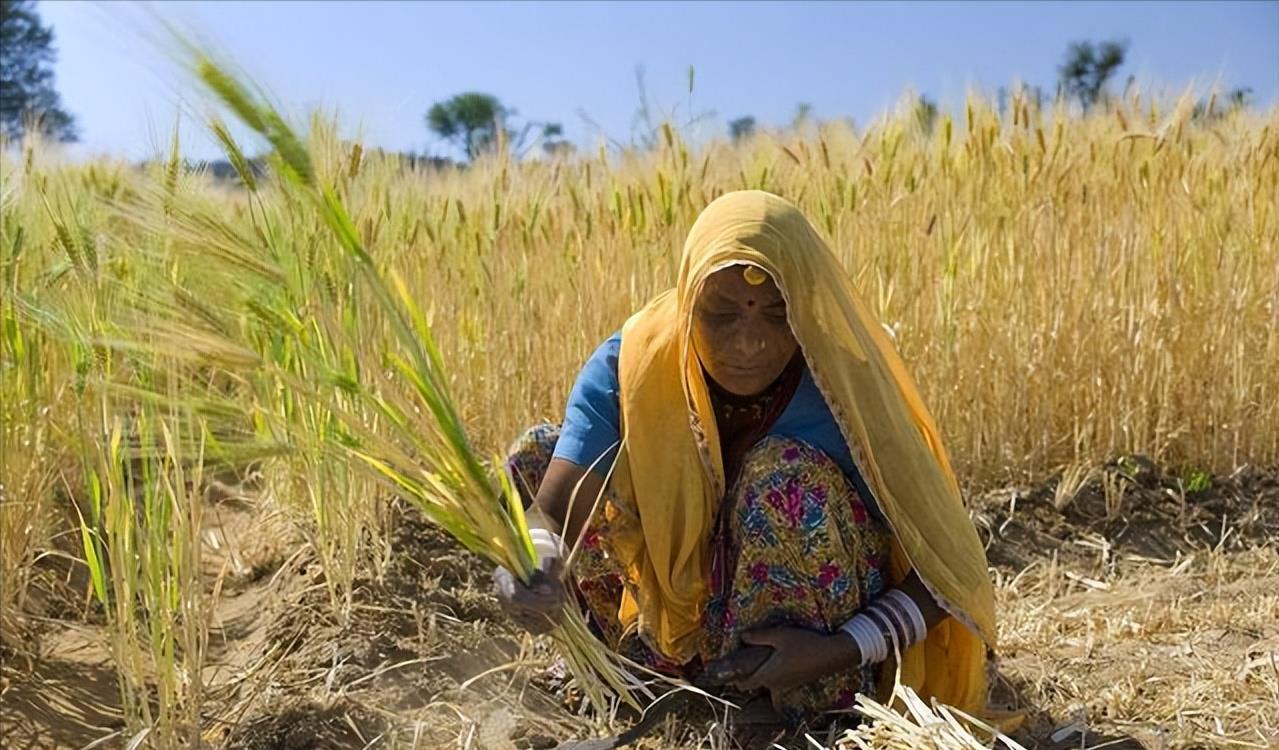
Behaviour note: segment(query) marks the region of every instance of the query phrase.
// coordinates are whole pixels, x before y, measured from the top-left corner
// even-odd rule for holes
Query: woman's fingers
[[[767,647],[746,645],[723,657],[707,664],[702,674],[701,681],[712,687],[737,682],[756,671],[770,656],[772,649]]]
[[[739,689],[746,692],[752,692],[759,689],[767,687],[768,682],[767,680],[768,674],[764,667],[753,673],[737,680],[736,684]]]
[[[758,667],[737,679],[735,683],[738,688],[747,692],[766,688],[772,695],[775,702],[782,693],[796,686],[795,676],[786,656],[778,649],[759,646],[747,646],[750,651],[767,651],[768,655]]]
[[[559,582],[563,581],[564,565],[564,560],[560,557],[556,556],[543,561],[545,565],[535,572],[535,579],[540,573],[550,581]]]
[[[523,628],[538,635],[550,631],[558,622],[564,600],[562,586],[539,570],[527,586],[509,571],[499,567],[493,572],[494,592],[510,618]]]
[[[784,712],[784,705],[781,699],[783,693],[783,689],[773,689],[769,691],[770,699],[774,711],[780,714]]]
[[[775,654],[769,656],[757,669],[738,679],[736,683],[741,690],[752,691],[763,688],[772,688],[775,680],[775,674],[778,668],[778,659]]]
[[[494,593],[505,604],[512,604],[524,608],[549,609],[563,600],[562,585],[539,570],[534,573],[528,585],[521,582],[515,575],[505,568],[499,567],[493,572]]]
[[[527,609],[550,614],[557,611],[563,604],[563,586],[539,570],[535,572],[529,584],[525,586],[516,581],[514,597],[515,601],[518,605]]]

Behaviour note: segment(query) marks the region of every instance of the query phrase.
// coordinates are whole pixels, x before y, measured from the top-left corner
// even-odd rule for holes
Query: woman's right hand
[[[513,573],[503,567],[496,568],[493,575],[495,593],[508,616],[517,624],[532,633],[538,635],[548,632],[559,624],[565,601],[565,589],[561,579],[564,563],[559,556],[542,557],[542,567],[535,571],[528,585],[523,584]]]

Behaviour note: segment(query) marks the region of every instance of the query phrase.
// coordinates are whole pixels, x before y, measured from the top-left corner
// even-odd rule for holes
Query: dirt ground
[[[1191,493],[1183,481],[1141,458],[1129,458],[1031,487],[1009,488],[970,499],[974,519],[986,542],[999,597],[1000,645],[992,696],[997,706],[1027,711],[1027,722],[1014,736],[1028,747],[1279,747],[1279,469],[1244,468]],[[397,511],[380,575],[359,579],[343,615],[336,617],[319,567],[290,520],[248,498],[223,498],[210,511],[205,552],[211,579],[226,571],[212,623],[204,746],[261,750],[382,747],[541,748],[608,733],[606,727],[575,711],[563,696],[547,646],[512,629],[489,594],[489,569],[408,511]],[[101,625],[84,601],[56,594],[79,590],[75,566],[53,558],[32,601],[23,640],[7,639],[0,655],[0,745],[13,748],[124,746],[116,684]],[[641,746],[728,747],[734,718],[708,706],[694,707],[664,721]],[[804,737],[782,738],[785,746],[812,747]]]

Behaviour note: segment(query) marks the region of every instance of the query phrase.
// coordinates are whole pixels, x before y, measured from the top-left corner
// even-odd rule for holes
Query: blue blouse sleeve
[[[620,330],[600,345],[581,370],[570,393],[560,434],[552,457],[564,459],[584,468],[594,466],[594,471],[602,476],[607,474],[617,453],[620,436],[619,380],[617,367],[621,336]]]

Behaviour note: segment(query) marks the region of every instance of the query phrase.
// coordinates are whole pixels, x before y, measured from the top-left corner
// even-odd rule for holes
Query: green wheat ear
[[[322,388],[298,374],[287,375],[293,395],[333,414],[341,428],[324,430],[324,437],[349,457],[351,466],[363,469],[413,503],[422,513],[472,551],[530,581],[535,568],[535,556],[520,497],[498,459],[485,464],[472,447],[450,393],[446,368],[430,324],[402,279],[393,271],[384,274],[368,251],[336,187],[319,183],[305,142],[270,104],[247,84],[203,53],[196,52],[191,67],[209,92],[244,124],[272,144],[272,159],[286,181],[301,190],[347,257],[355,263],[366,288],[389,323],[398,351],[387,351],[382,355],[391,372],[407,385],[414,400],[397,405],[367,387],[353,366],[337,372],[321,359],[308,369],[321,373],[319,383],[335,388],[365,409],[384,418],[381,432],[370,429],[362,411],[334,407]],[[600,713],[610,712],[610,696],[639,708],[638,696],[653,697],[647,685],[629,673],[622,659],[594,637],[575,603],[567,603],[563,623],[552,635],[585,694]],[[233,164],[248,164],[219,120],[213,128]],[[239,349],[224,342],[202,341],[201,351],[221,353],[223,365],[234,368],[227,355]],[[406,417],[409,411],[430,415],[434,440]],[[324,352],[341,350],[340,342],[322,342]],[[274,315],[264,306],[257,306],[255,317]],[[250,170],[236,166],[244,178]]]

